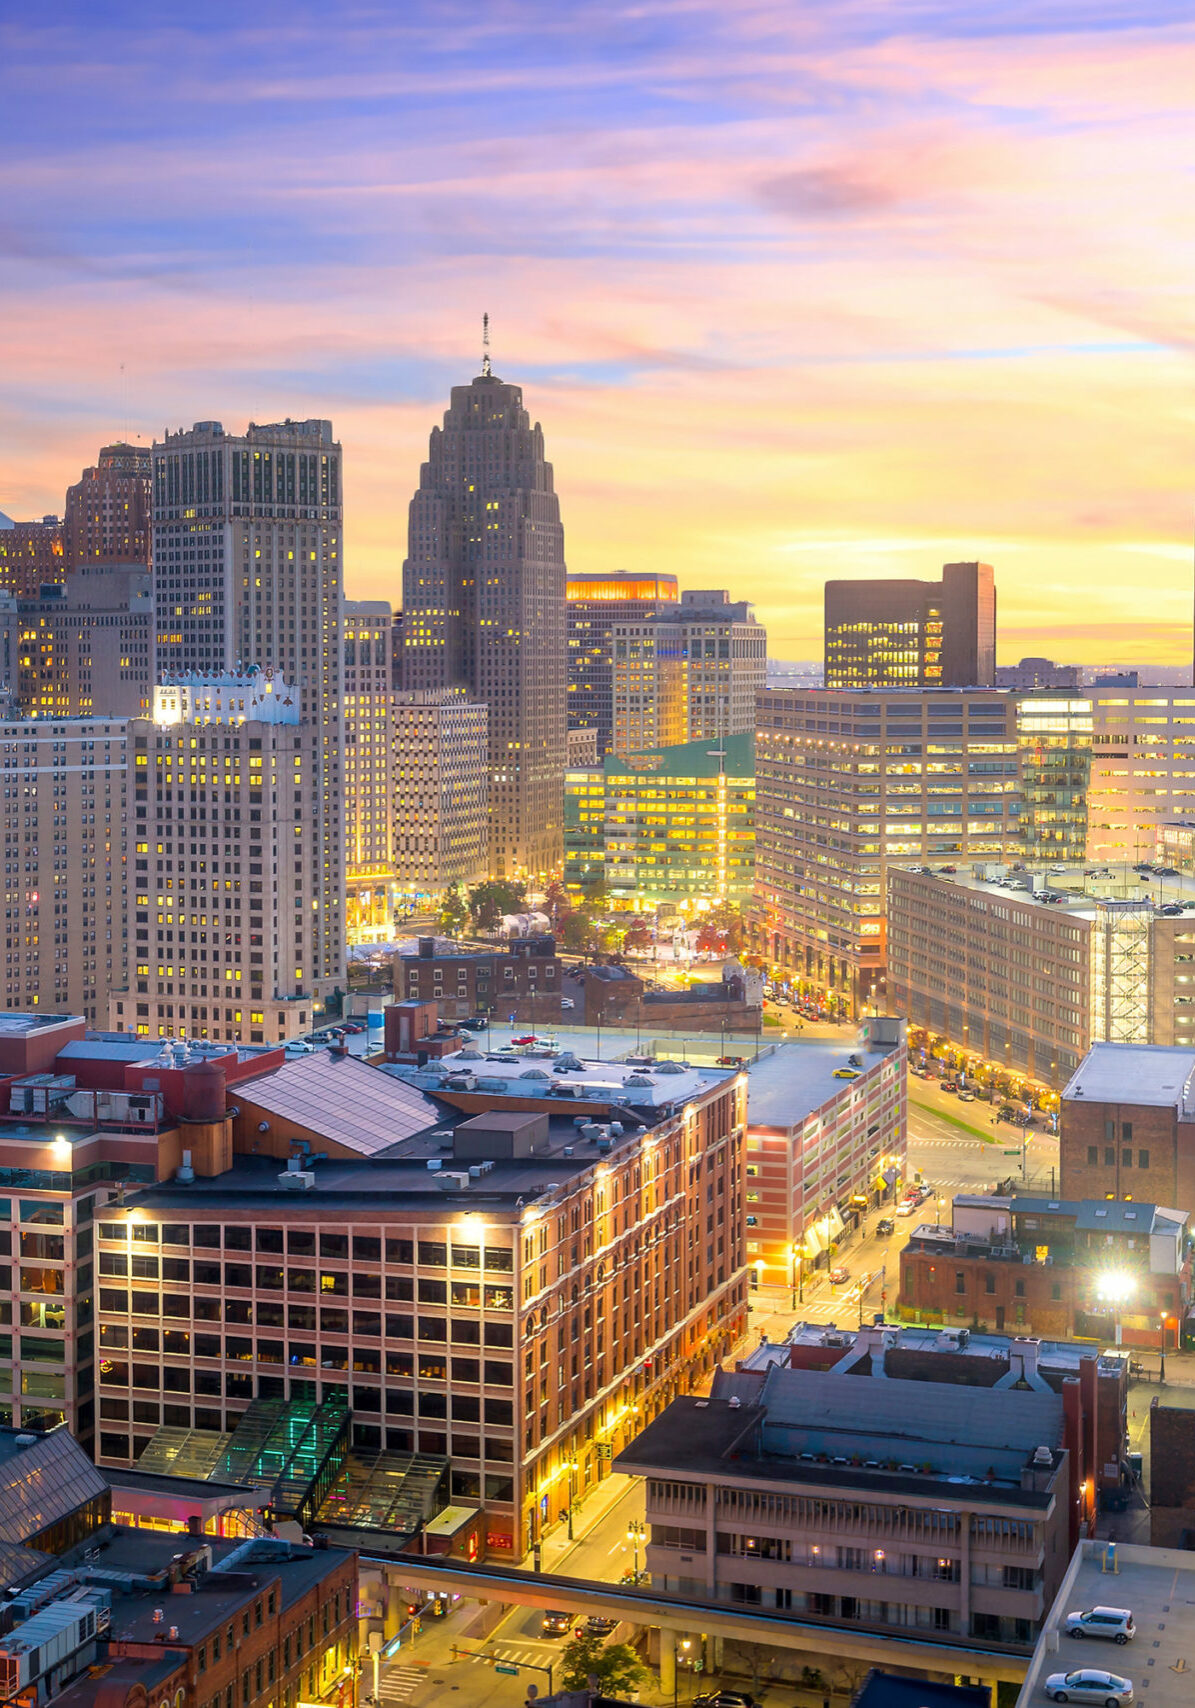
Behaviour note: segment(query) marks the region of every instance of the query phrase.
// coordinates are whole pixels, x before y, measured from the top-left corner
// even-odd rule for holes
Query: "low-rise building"
[[[991,1639],[1026,1648],[1034,1642],[1073,1546],[1072,1461],[1079,1451],[1076,1416],[1040,1377],[1021,1387],[1008,1380],[983,1389],[902,1378],[872,1367],[850,1373],[773,1366],[760,1378],[719,1373],[709,1398],[680,1397],[618,1456],[614,1468],[644,1479],[648,1536],[645,1559],[655,1588],[883,1631],[917,1630]]]
[[[1059,1191],[1067,1197],[1130,1198],[1180,1207],[1185,1213],[1195,1202],[1195,1049],[1100,1042],[1091,1049],[1063,1089],[1060,1108]]]
[[[1167,1343],[1172,1347],[1189,1306],[1191,1273],[1187,1214],[1137,1200],[1071,1200],[1021,1196],[956,1199],[950,1226],[928,1223],[915,1228],[900,1256],[900,1309],[916,1321],[951,1323],[1063,1339],[1078,1337],[1156,1348],[1162,1344],[1162,1323],[1170,1324]]]
[[[401,950],[393,960],[394,989],[397,1000],[435,1001],[439,1013],[449,1020],[479,1015],[506,1018],[512,1016],[546,1026],[559,1022],[562,981],[561,966],[552,935],[512,939],[505,947],[491,951],[458,950],[446,953],[436,938],[419,938],[412,953]]]
[[[1101,1041],[1167,1045],[1195,1040],[1195,878],[1146,875],[1124,865],[1085,872],[1038,872],[992,864],[966,870],[890,867],[888,1008],[982,1064],[1026,1074],[1043,1087],[1061,1089],[1093,1043]]]
[[[802,1298],[806,1278],[829,1267],[839,1244],[859,1228],[867,1212],[895,1196],[907,1170],[907,1062],[903,1022],[875,1018],[868,1023],[868,1037],[860,1046],[803,1040],[780,1044],[748,1068],[748,1124],[745,1175],[746,1256],[753,1286],[791,1289],[795,1304]]]

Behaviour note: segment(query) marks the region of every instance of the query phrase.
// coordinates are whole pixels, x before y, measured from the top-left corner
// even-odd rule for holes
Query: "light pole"
[[[1121,1309],[1131,1296],[1135,1287],[1134,1277],[1123,1271],[1111,1270],[1104,1273],[1096,1284],[1097,1297],[1111,1309],[1114,1322],[1114,1344],[1119,1347],[1122,1343]]]
[[[1160,1320],[1160,1365],[1159,1382],[1164,1384],[1166,1379],[1165,1370],[1165,1362],[1167,1331],[1167,1319],[1164,1311]]]
[[[632,1545],[633,1553],[633,1583],[638,1586],[639,1578],[639,1551],[641,1544],[645,1543],[646,1533],[646,1523],[638,1520],[631,1520],[628,1525],[627,1538]]]
[[[804,1254],[803,1244],[793,1244],[791,1248],[791,1263],[792,1287],[791,1308],[795,1310],[803,1300],[803,1276]]]
[[[570,1460],[567,1465],[569,1484],[569,1501],[567,1511],[567,1534],[570,1541],[574,1539],[574,1509],[576,1494],[576,1478],[577,1464],[576,1460]]]

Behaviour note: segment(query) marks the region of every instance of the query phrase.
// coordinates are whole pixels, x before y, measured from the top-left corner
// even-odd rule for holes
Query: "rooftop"
[[[1062,1092],[1063,1101],[1077,1100],[1169,1108],[1182,1111],[1184,1120],[1195,1096],[1195,1049],[1171,1046],[1102,1042],[1094,1043]]]
[[[954,887],[1010,904],[1044,911],[1054,917],[1075,917],[1089,921],[1104,916],[1109,906],[1155,908],[1166,904],[1195,910],[1195,877],[1180,873],[1164,877],[1152,872],[1141,873],[1127,863],[1096,867],[1036,865],[1031,869],[981,862],[949,872],[942,868],[909,867],[904,869]]]
[[[91,1031],[83,1038],[68,1042],[58,1054],[58,1060],[107,1060],[146,1065],[156,1062],[164,1067],[184,1066],[191,1062],[227,1056],[238,1062],[252,1061],[275,1051],[280,1046],[222,1044],[200,1040],[162,1039],[150,1040],[123,1033]]]
[[[901,1324],[884,1324],[857,1329],[850,1325],[840,1327],[832,1323],[804,1322],[795,1324],[784,1342],[764,1341],[739,1364],[744,1370],[767,1371],[771,1366],[787,1364],[791,1347],[826,1348],[844,1359],[856,1345],[867,1346],[872,1336],[880,1334],[887,1353],[932,1353],[960,1355],[984,1361],[993,1367],[993,1382],[1023,1349],[1035,1350],[1037,1368],[1044,1376],[1076,1375],[1082,1360],[1097,1358],[1101,1374],[1112,1374],[1126,1361],[1118,1354],[1100,1351],[1094,1344],[1022,1338],[1006,1335]]]
[[[990,1690],[985,1686],[959,1685],[899,1674],[891,1674],[875,1669],[870,1673],[851,1704],[851,1708],[995,1708]]]
[[[1139,1698],[1154,1708],[1191,1708],[1192,1629],[1191,1608],[1195,1601],[1195,1553],[1133,1544],[1115,1545],[1115,1572],[1104,1568],[1111,1564],[1105,1542],[1084,1539],[1078,1547],[1042,1627],[1016,1708],[1046,1708],[1045,1678],[1054,1673],[1085,1667],[1099,1667],[1132,1679]],[[1125,1648],[1084,1643],[1061,1634],[1067,1613],[1100,1605],[1131,1609],[1137,1626],[1136,1639]]]
[[[891,1055],[895,1045],[870,1049],[865,1044],[822,1040],[798,1040],[778,1044],[773,1053],[748,1064],[748,1121],[751,1126],[768,1126],[791,1130],[802,1123],[808,1116],[834,1098],[847,1095],[857,1083],[834,1078],[835,1071],[848,1067],[851,1055],[859,1057],[861,1074],[868,1077]]]
[[[428,1132],[443,1119],[441,1108],[422,1090],[347,1053],[322,1049],[286,1062],[275,1071],[237,1087],[237,1100],[291,1124],[304,1127],[362,1156],[399,1155],[406,1140]]]
[[[27,1037],[54,1027],[70,1024],[79,1024],[84,1017],[65,1014],[49,1014],[5,1012],[0,1014],[0,1038]]]
[[[651,1061],[587,1060],[567,1049],[546,1048],[507,1057],[484,1049],[480,1039],[421,1068],[389,1064],[384,1071],[389,1075],[399,1075],[411,1085],[433,1092],[463,1074],[477,1079],[477,1090],[518,1097],[558,1096],[595,1102],[619,1102],[637,1109],[662,1111],[706,1092],[735,1074],[734,1068],[698,1067],[661,1057]]]

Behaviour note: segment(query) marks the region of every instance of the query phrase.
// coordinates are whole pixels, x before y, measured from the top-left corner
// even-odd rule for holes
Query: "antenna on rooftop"
[[[485,378],[491,375],[491,363],[489,351],[489,317],[487,311],[483,316],[483,345],[482,374]]]

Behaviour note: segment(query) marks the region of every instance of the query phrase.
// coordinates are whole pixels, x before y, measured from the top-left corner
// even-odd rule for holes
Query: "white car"
[[[906,1217],[912,1215],[918,1211],[921,1206],[919,1200],[903,1200],[897,1205],[896,1213],[898,1217]]]
[[[1053,1701],[1061,1703],[1071,1702],[1100,1704],[1100,1708],[1125,1708],[1134,1701],[1134,1690],[1131,1681],[1112,1673],[1095,1669],[1083,1669],[1070,1672],[1054,1674],[1048,1677],[1045,1685],[1046,1693]]]
[[[1122,1646],[1135,1636],[1136,1630],[1132,1612],[1126,1609],[1103,1606],[1095,1606],[1089,1610],[1072,1612],[1067,1615],[1064,1628],[1067,1634],[1074,1637],[1099,1637],[1115,1641]]]
[[[571,1011],[575,1009],[575,1000],[567,997],[561,997],[561,1007],[562,1011]]]

